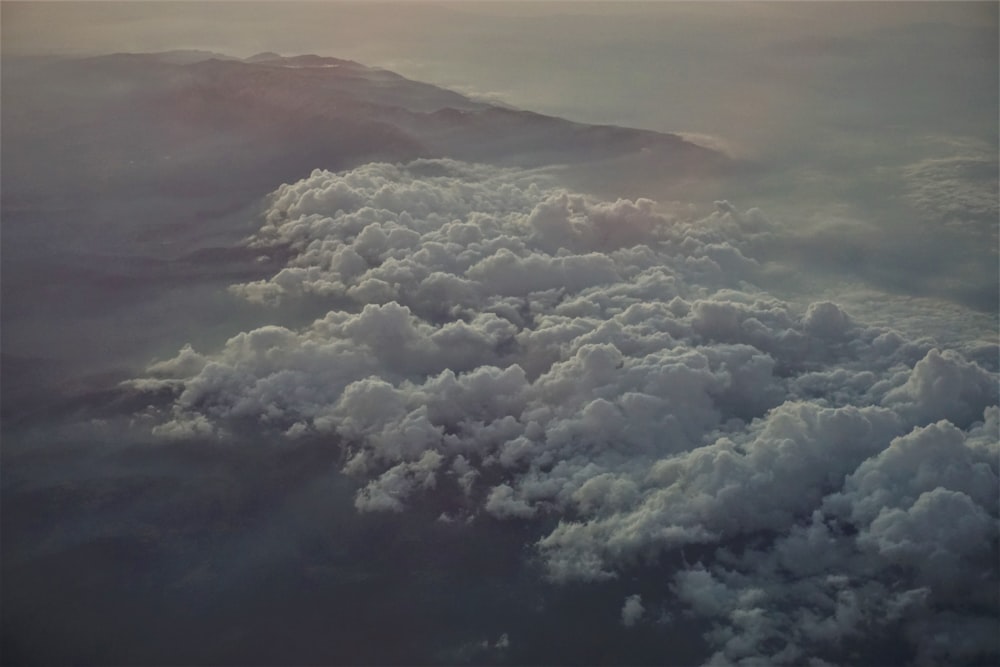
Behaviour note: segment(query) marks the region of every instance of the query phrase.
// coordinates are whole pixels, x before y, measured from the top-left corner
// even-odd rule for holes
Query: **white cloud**
[[[626,598],[621,611],[621,621],[624,626],[631,627],[641,620],[645,612],[641,599],[641,595],[635,594]]]
[[[965,663],[997,653],[997,634],[984,631],[994,621],[998,605],[996,582],[998,476],[998,408],[990,407],[983,420],[965,432],[944,421],[917,429],[893,440],[888,448],[859,465],[839,490],[827,496],[808,520],[795,524],[767,550],[752,550],[708,570],[699,566],[676,574],[674,593],[696,613],[717,620],[707,638],[718,652],[711,662],[757,664],[763,655],[770,664],[800,664],[805,656],[826,656],[834,661],[851,660],[842,647],[867,635],[889,637],[910,648],[918,664]],[[767,624],[749,625],[743,621],[760,609],[767,609]]]
[[[837,647],[870,631],[903,634],[919,654],[948,660],[975,653],[980,644],[945,655],[918,629],[928,627],[949,638],[979,626],[981,616],[959,607],[951,590],[978,596],[979,609],[997,609],[981,582],[996,583],[997,481],[997,374],[953,350],[860,321],[827,297],[802,306],[774,298],[752,284],[763,268],[751,251],[775,232],[762,214],[721,202],[708,217],[687,217],[649,200],[604,202],[557,188],[538,174],[441,160],[399,165],[372,164],[341,174],[318,171],[275,192],[253,246],[287,248],[288,266],[269,280],[234,286],[234,293],[265,302],[315,295],[332,304],[329,313],[305,327],[264,326],[236,335],[214,353],[185,348],[132,384],[136,390],[169,389],[176,396],[155,428],[162,436],[238,435],[241,428],[272,429],[277,437],[336,436],[346,453],[344,470],[362,482],[355,504],[362,511],[404,511],[409,505],[452,493],[446,517],[468,521],[482,513],[513,521],[547,518],[555,527],[533,545],[553,581],[613,579],[630,567],[686,545],[702,545],[708,562],[676,574],[672,590],[641,591],[646,601],[669,593],[716,625],[707,637],[719,662],[801,663],[811,658],[840,659]],[[636,623],[644,610],[638,593],[622,608],[622,623]],[[731,544],[763,537],[769,547],[730,552]]]
[[[910,414],[917,424],[944,418],[959,424],[967,424],[980,416],[984,408],[997,402],[997,378],[974,363],[966,361],[960,354],[949,350],[942,352],[933,348],[913,368],[905,384],[890,391],[882,402]]]

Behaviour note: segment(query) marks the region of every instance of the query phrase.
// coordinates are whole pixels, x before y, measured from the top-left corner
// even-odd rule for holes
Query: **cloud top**
[[[997,375],[956,351],[857,321],[831,300],[800,306],[777,299],[753,285],[765,267],[752,257],[753,244],[774,231],[759,210],[740,211],[727,202],[703,218],[648,200],[601,201],[557,187],[537,174],[435,159],[403,165],[372,164],[340,174],[318,171],[273,193],[262,227],[250,242],[262,252],[290,252],[286,267],[268,280],[235,285],[232,292],[263,304],[312,299],[328,304],[329,312],[304,327],[266,326],[238,334],[213,353],[185,348],[173,359],[154,364],[135,389],[171,389],[174,397],[155,420],[154,432],[169,438],[206,433],[237,439],[242,429],[269,429],[280,438],[331,437],[343,445],[344,471],[360,480],[357,510],[403,512],[411,504],[442,502],[445,519],[555,520],[553,529],[533,546],[553,581],[608,579],[691,544],[714,556],[679,572],[661,589],[626,598],[620,622],[633,626],[655,602],[674,598],[715,625],[707,638],[721,663],[800,663],[805,655],[839,659],[842,640],[872,631],[898,633],[922,660],[959,660],[996,649],[976,632],[990,610],[996,611],[997,502]],[[967,639],[943,650],[924,630]],[[764,539],[767,546],[734,550],[735,544]],[[974,596],[979,612],[962,605],[959,594]]]

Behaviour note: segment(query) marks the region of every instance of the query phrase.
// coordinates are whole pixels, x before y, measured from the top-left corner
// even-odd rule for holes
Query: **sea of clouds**
[[[300,438],[323,439],[342,451],[342,470],[360,483],[354,503],[359,512],[404,512],[415,505],[440,506],[440,522],[474,522],[481,517],[548,522],[553,528],[530,548],[547,577],[556,582],[607,580],[686,548],[701,554],[678,571],[665,571],[659,589],[638,591],[622,601],[621,622],[628,627],[689,615],[708,620],[712,664],[827,664],[869,651],[878,637],[903,637],[919,664],[971,661],[1000,654],[995,634],[998,603],[998,383],[996,342],[970,339],[944,350],[935,340],[859,321],[833,301],[794,302],[778,299],[760,286],[774,277],[753,252],[783,232],[763,212],[720,201],[707,217],[684,205],[638,200],[603,201],[565,190],[539,173],[443,160],[420,160],[406,165],[370,164],[340,174],[320,170],[271,194],[263,224],[248,242],[264,257],[289,256],[282,270],[265,280],[233,285],[230,291],[250,301],[274,305],[272,321],[233,336],[219,349],[184,348],[126,385],[152,404],[135,418],[162,439],[218,438],[237,442],[247,433],[266,433],[278,447]],[[305,326],[281,321],[280,305],[321,304],[324,314]]]

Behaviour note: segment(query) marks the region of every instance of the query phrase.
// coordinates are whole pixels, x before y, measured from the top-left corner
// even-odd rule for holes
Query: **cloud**
[[[943,416],[957,424],[967,424],[982,415],[982,409],[997,402],[997,386],[996,377],[974,363],[968,362],[955,352],[947,350],[943,353],[933,348],[914,366],[905,383],[889,392],[883,400],[884,404],[897,406],[898,410],[911,413],[917,423],[924,423]]]
[[[926,159],[907,165],[901,169],[905,191],[904,200],[928,219],[951,226],[963,227],[966,232],[991,233],[994,241],[996,237],[995,223],[998,216],[998,166],[996,155],[985,154]]]
[[[976,639],[983,617],[998,606],[994,595],[997,518],[997,374],[936,341],[868,324],[828,298],[783,302],[754,285],[769,269],[754,251],[779,231],[761,212],[720,201],[714,212],[700,217],[647,199],[604,201],[562,189],[541,174],[434,159],[407,165],[372,164],[339,174],[321,171],[272,193],[262,227],[249,242],[263,252],[288,252],[287,265],[270,279],[232,286],[233,292],[253,301],[325,303],[327,312],[305,326],[266,325],[238,334],[213,353],[186,347],[130,384],[132,390],[171,392],[153,431],[168,438],[208,433],[238,441],[241,433],[267,431],[279,439],[321,438],[340,444],[344,471],[358,480],[357,510],[399,512],[428,503],[449,520],[537,521],[547,527],[533,546],[547,577],[556,582],[609,580],[689,546],[704,555],[702,564],[683,568],[661,586],[626,598],[621,622],[637,623],[646,606],[671,597],[714,624],[706,638],[720,662],[800,663],[806,659],[851,660],[841,649],[849,639],[878,655],[870,637],[887,632],[928,661],[961,659],[993,649]],[[931,627],[940,637],[970,639],[943,650],[922,631]],[[977,612],[961,606],[952,590],[975,596]]]
[[[621,612],[621,621],[624,626],[629,627],[633,626],[643,617],[645,610],[641,601],[641,595],[635,594],[626,598]]]
[[[983,631],[996,617],[997,502],[998,408],[990,407],[980,422],[965,432],[945,421],[918,428],[892,440],[889,446],[857,467],[840,489],[826,496],[809,518],[791,528],[767,550],[751,549],[723,564],[682,570],[674,578],[674,593],[696,613],[717,620],[707,639],[717,648],[712,664],[755,664],[763,654],[771,664],[800,664],[804,658],[821,656],[836,662],[852,660],[844,647],[879,634],[887,639],[883,651],[907,647],[915,664],[962,663],[990,658],[1000,648],[995,634]],[[900,661],[885,652],[878,660]]]

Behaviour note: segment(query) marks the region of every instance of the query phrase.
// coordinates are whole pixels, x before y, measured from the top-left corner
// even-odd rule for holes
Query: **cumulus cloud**
[[[633,626],[643,617],[645,610],[641,601],[641,595],[635,594],[626,598],[621,611],[621,621],[624,626],[629,627]]]
[[[132,383],[134,390],[172,393],[153,431],[169,438],[208,433],[236,440],[245,429],[274,431],[275,438],[319,437],[341,444],[345,472],[358,478],[357,510],[401,512],[413,504],[445,502],[447,519],[545,520],[552,529],[533,545],[548,577],[555,581],[615,579],[627,570],[693,544],[711,557],[679,572],[661,588],[627,597],[620,620],[627,626],[639,621],[649,600],[673,596],[715,625],[706,637],[720,662],[801,663],[807,658],[848,659],[837,647],[874,629],[902,635],[922,660],[952,660],[987,650],[974,631],[997,605],[995,568],[997,535],[997,374],[955,350],[861,321],[827,298],[802,306],[778,299],[753,285],[764,269],[751,251],[773,232],[762,213],[719,201],[714,212],[698,217],[646,199],[608,202],[564,190],[538,174],[435,159],[403,165],[373,164],[340,174],[320,171],[276,191],[251,246],[290,253],[287,265],[270,279],[232,286],[233,293],[264,304],[318,298],[330,311],[304,327],[269,325],[238,334],[214,352],[185,348]],[[944,653],[926,629],[946,638],[971,633],[955,654]],[[954,590],[976,596],[976,608],[962,607]],[[764,540],[767,547],[734,548]]]
[[[697,567],[681,570],[674,578],[674,594],[695,612],[715,620],[707,639],[718,649],[711,664],[759,664],[762,654],[770,664],[801,664],[807,658],[823,657],[832,662],[852,661],[844,646],[880,636],[910,647],[915,664],[951,664],[987,660],[999,649],[996,633],[984,631],[992,624],[995,631],[997,609],[996,564],[998,556],[998,409],[994,406],[967,432],[943,420],[892,439],[888,447],[859,465],[838,490],[826,496],[809,518],[794,525],[767,550],[751,550],[709,568]]]
[[[996,403],[997,389],[996,376],[989,373],[976,364],[966,361],[956,352],[947,350],[943,353],[933,348],[914,367],[904,384],[890,391],[883,400],[884,404],[896,406],[901,411],[910,413],[915,422],[925,423],[939,417],[944,417],[957,424],[966,424],[981,416],[983,408]]]

